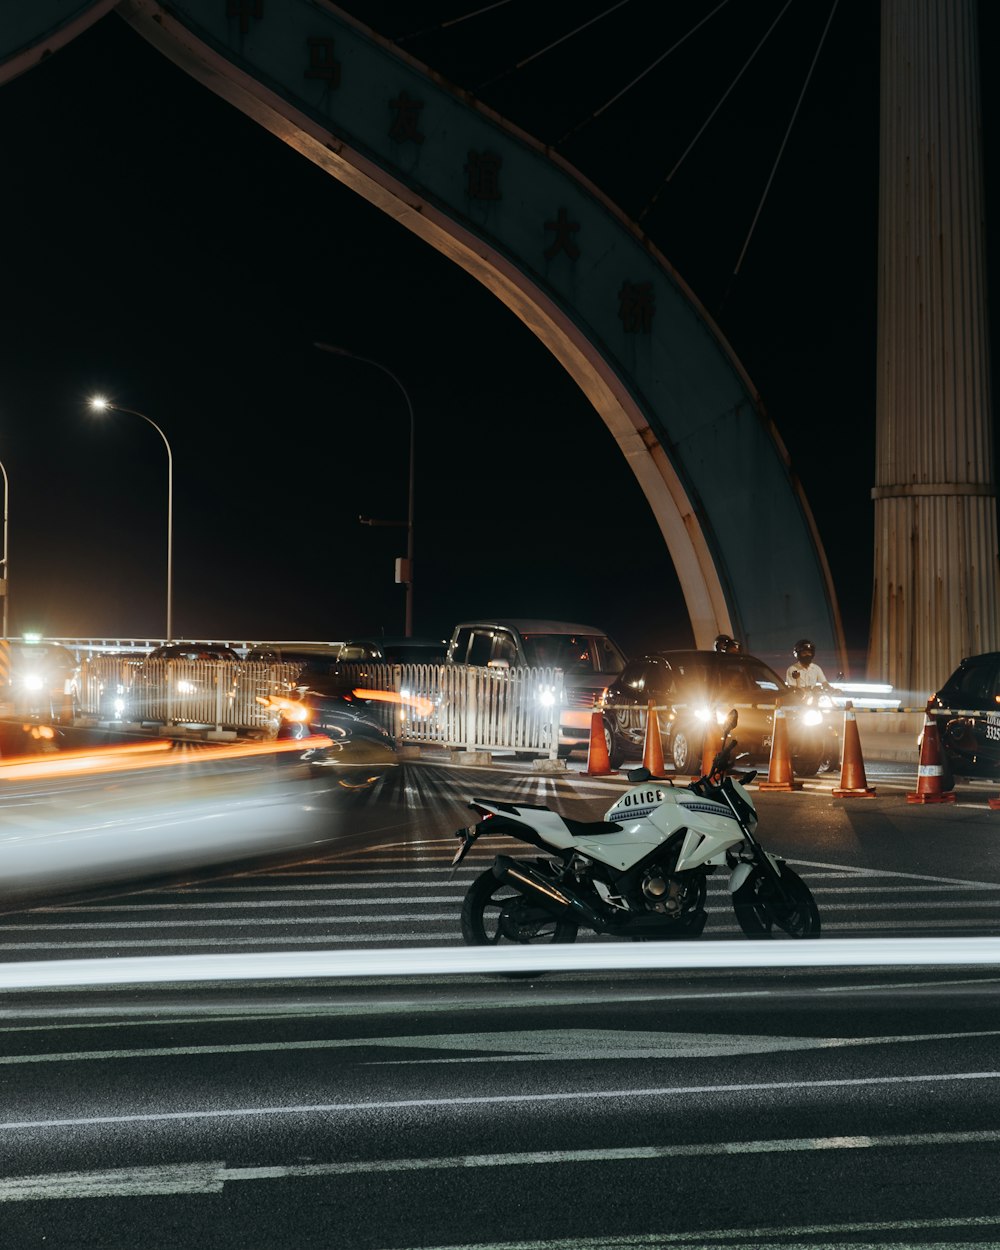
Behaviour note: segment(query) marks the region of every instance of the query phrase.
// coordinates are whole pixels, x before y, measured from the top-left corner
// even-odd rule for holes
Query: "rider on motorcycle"
[[[809,639],[800,639],[793,648],[794,663],[790,665],[786,673],[786,684],[793,688],[814,692],[830,690],[830,686],[821,667],[814,662],[815,652],[815,645]]]
[[[741,645],[737,640],[730,635],[725,633],[721,633],[714,639],[714,650],[719,653],[736,654],[741,654],[742,650]]]

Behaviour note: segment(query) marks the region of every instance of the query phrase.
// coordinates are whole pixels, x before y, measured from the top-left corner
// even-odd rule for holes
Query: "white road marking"
[[[238,885],[228,889],[170,891],[166,896],[200,894],[283,894],[301,890],[316,894],[335,895],[345,891],[381,891],[377,894],[361,895],[348,899],[327,898],[311,899],[207,900],[185,898],[184,903],[161,903],[152,899],[139,903],[89,905],[68,903],[26,909],[22,915],[43,916],[74,914],[108,916],[131,911],[165,911],[262,908],[329,908],[333,906],[363,906],[371,904],[430,903],[451,903],[469,888],[469,881],[445,879],[438,881],[396,881],[391,890],[452,890],[451,894],[441,896],[414,894],[397,896],[384,894],[385,886],[376,881],[348,881],[335,885],[266,885],[255,891]],[[895,887],[893,895],[954,894],[958,891],[994,893],[1000,890],[1000,885],[909,885]],[[818,898],[838,898],[850,894],[874,896],[870,885],[833,886],[813,885],[813,894]],[[931,903],[915,900],[902,906],[927,906],[937,908],[960,906],[967,908],[990,905],[994,900]],[[707,893],[723,898],[731,892],[726,881],[712,881],[707,887]],[[890,905],[873,901],[874,909]],[[837,904],[826,904],[830,909]]]
[[[944,1231],[950,1229],[991,1229],[1000,1227],[1000,1218],[988,1215],[890,1221],[851,1222],[792,1226],[780,1226],[624,1234],[597,1237],[556,1238],[541,1240],[480,1243],[451,1243],[447,1246],[411,1248],[407,1250],[657,1250],[665,1246],[696,1247],[700,1250],[733,1250],[734,1246],[752,1246],[752,1250],[798,1250],[798,1245],[787,1239],[830,1234],[893,1233]],[[884,1250],[887,1242],[859,1243],[853,1239],[849,1242],[822,1243],[808,1242],[808,1250]],[[983,1242],[926,1242],[921,1238],[919,1250],[958,1250],[962,1247],[983,1246]],[[893,1243],[903,1250],[917,1250],[913,1243]],[[780,1239],[773,1243],[765,1240],[772,1237]]]
[[[866,1037],[797,1037],[640,1031],[628,1032],[626,1043],[620,1030],[566,1029],[503,1032],[431,1034],[222,1044],[63,1052],[0,1056],[0,1067],[45,1063],[68,1063],[247,1053],[369,1049],[462,1051],[460,1059],[403,1060],[406,1064],[433,1063],[522,1061],[568,1061],[711,1058],[798,1051],[927,1042],[954,1042],[1000,1036],[1000,1030],[931,1034]],[[486,1052],[481,1055],[469,1055],[471,1051]]]
[[[286,916],[255,918],[244,916],[232,919],[176,919],[129,921],[115,921],[110,925],[89,921],[16,925],[6,924],[0,925],[0,932],[50,932],[77,931],[100,932],[111,926],[114,930],[153,930],[162,928],[245,927],[320,925],[356,925],[374,920],[397,922],[433,922],[455,920],[458,914],[456,910],[444,913],[372,914],[368,912],[351,916],[326,916],[292,917]],[[441,903],[456,901],[446,897],[423,900],[406,899],[397,901],[412,904],[421,901]]]
[[[872,869],[854,866],[847,868],[841,865],[790,858],[789,863],[807,868],[838,869],[863,877],[894,878],[945,884],[955,886],[995,886],[996,883],[958,879],[932,875],[917,874],[880,869]]]
[[[132,1197],[156,1194],[218,1194],[230,1183],[361,1175],[378,1176],[390,1173],[438,1170],[473,1170],[488,1167],[548,1166],[566,1164],[608,1164],[678,1158],[798,1153],[831,1150],[866,1150],[994,1144],[1000,1140],[1000,1132],[987,1130],[966,1132],[782,1139],[582,1150],[515,1152],[492,1154],[374,1160],[356,1160],[230,1168],[221,1162],[191,1163],[13,1177],[0,1181],[0,1202],[107,1197]],[[964,1220],[949,1223],[919,1222],[916,1227],[996,1227],[1000,1220],[988,1217],[988,1225]],[[606,1247],[615,1243],[603,1239],[589,1244]],[[546,1246],[552,1242],[507,1244]],[[578,1247],[586,1243],[576,1240],[570,1244]]]
[[[880,1086],[929,1084],[963,1081],[991,1081],[1000,1079],[1000,1071],[968,1072],[798,1081],[663,1087],[636,1089],[599,1090],[589,1089],[558,1093],[516,1094],[372,1101],[355,1103],[300,1104],[280,1106],[142,1113],[42,1120],[0,1121],[0,1131],[57,1129],[109,1125],[258,1118],[272,1116],[358,1113],[369,1116],[374,1111],[435,1110],[474,1106],[533,1105],[574,1102],[582,1105],[594,1099],[619,1101],[628,1098],[650,1099],[723,1094],[741,1094],[790,1090],[865,1088]],[[949,1134],[925,1135],[926,1138],[948,1138]],[[1000,1131],[989,1139],[1000,1139]]]
[[[267,937],[238,939],[220,938],[175,938],[87,941],[68,939],[64,942],[4,942],[4,950],[52,950],[131,949],[189,947],[244,947],[310,944],[338,945],[343,943],[373,941],[371,936],[341,936],[320,934],[313,936],[298,935],[285,937],[272,935]],[[435,933],[395,933],[377,938],[381,942],[417,942],[422,943],[455,940],[454,931]],[[26,965],[7,964],[0,966],[0,989],[12,986],[5,970]],[[186,976],[178,966],[176,979],[186,980]],[[393,948],[383,945],[377,948],[391,954]],[[450,914],[446,919],[455,919]]]

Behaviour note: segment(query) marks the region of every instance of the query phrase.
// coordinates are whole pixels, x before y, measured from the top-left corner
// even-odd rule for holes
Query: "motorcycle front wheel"
[[[819,936],[821,924],[818,909],[809,888],[795,872],[783,864],[781,868],[781,878],[787,900],[778,895],[771,880],[759,868],[754,870],[743,885],[733,894],[732,901],[737,920],[744,934],[751,938],[815,938]]]
[[[534,906],[506,883],[495,878],[491,869],[487,870],[473,882],[466,894],[461,911],[461,928],[465,943],[469,945],[494,945],[505,941],[521,944],[544,943],[573,943],[577,935],[577,926],[573,921],[557,919],[543,909]]]

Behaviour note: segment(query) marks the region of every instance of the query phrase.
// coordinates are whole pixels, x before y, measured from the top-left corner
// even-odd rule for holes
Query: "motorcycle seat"
[[[601,821],[593,822],[587,822],[561,817],[564,824],[574,838],[583,838],[598,837],[603,835],[622,831],[622,826],[617,823]]]

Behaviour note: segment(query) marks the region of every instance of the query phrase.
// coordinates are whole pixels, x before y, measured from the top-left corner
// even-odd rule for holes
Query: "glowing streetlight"
[[[150,418],[143,413],[136,410],[118,405],[100,396],[95,396],[88,402],[91,410],[97,412],[116,411],[139,417],[152,426],[161,437],[167,452],[168,480],[167,541],[166,614],[166,629],[165,640],[169,642],[173,638],[172,623],[172,579],[173,483],[172,453],[170,445],[162,429]]]
[[[384,372],[396,383],[405,398],[409,414],[410,426],[408,505],[407,528],[407,551],[404,580],[406,587],[405,616],[405,637],[412,637],[413,615],[413,564],[414,542],[414,458],[415,434],[414,411],[409,394],[400,380],[389,368],[377,361],[359,355],[341,347],[321,342],[315,342],[314,346],[320,350],[336,355],[357,360],[370,365]]]

